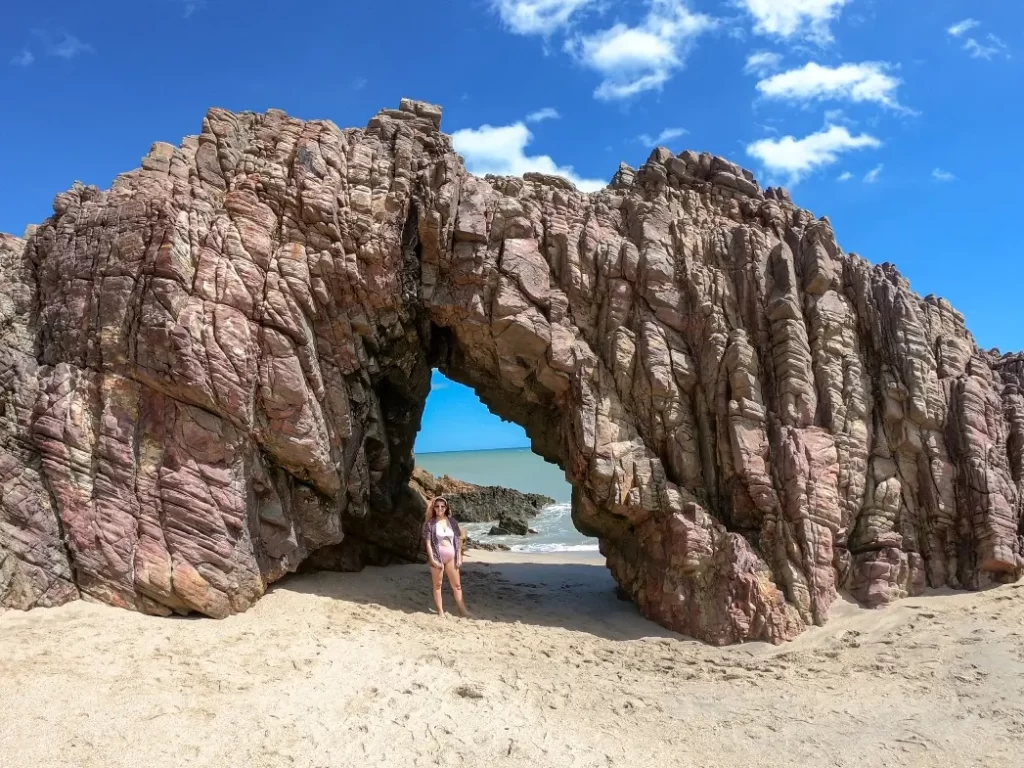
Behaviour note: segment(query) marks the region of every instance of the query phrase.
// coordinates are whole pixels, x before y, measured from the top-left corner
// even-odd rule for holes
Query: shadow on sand
[[[614,580],[601,562],[589,563],[544,562],[541,557],[535,562],[489,562],[467,560],[461,572],[466,603],[476,620],[556,627],[618,641],[652,637],[683,638],[642,617],[634,603],[617,598]],[[430,615],[434,613],[429,573],[426,565],[402,565],[383,568],[371,567],[357,573],[321,572],[288,576],[272,589],[316,595],[359,604],[370,604],[410,614]],[[454,600],[446,582],[444,590],[445,609],[455,612]]]

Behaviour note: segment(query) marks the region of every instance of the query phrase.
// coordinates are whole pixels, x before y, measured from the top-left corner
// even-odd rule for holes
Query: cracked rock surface
[[[85,597],[149,613],[198,612],[217,618],[247,609],[275,581],[320,551],[349,551],[358,564],[416,559],[423,507],[410,486],[413,444],[434,367],[474,389],[494,412],[525,427],[538,454],[561,465],[574,488],[573,517],[581,531],[597,537],[615,579],[648,618],[711,643],[786,640],[824,618],[839,589],[874,607],[937,586],[974,589],[1019,578],[1024,567],[1024,356],[983,352],[945,299],[917,297],[892,265],[875,266],[840,249],[829,222],[794,206],[784,189],[761,189],[750,173],[718,157],[656,150],[641,169],[622,166],[606,190],[585,195],[556,177],[478,178],[467,173],[440,126],[440,108],[406,99],[359,130],[286,116],[210,110],[200,134],[175,147],[161,143],[105,193],[79,184],[56,198],[53,217],[21,238],[0,235],[0,606],[27,609]]]

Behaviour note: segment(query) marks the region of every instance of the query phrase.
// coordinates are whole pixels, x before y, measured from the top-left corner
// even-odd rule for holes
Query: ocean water
[[[571,487],[560,468],[545,461],[527,448],[477,451],[416,454],[416,464],[436,476],[447,475],[473,484],[504,486],[524,492],[542,494],[554,499],[556,503],[546,506],[530,525],[538,533],[528,536],[488,536],[492,523],[467,524],[463,526],[471,538],[485,542],[505,544],[517,552],[596,552],[598,548],[596,539],[585,537],[575,529],[571,519]],[[496,519],[501,510],[494,510]]]

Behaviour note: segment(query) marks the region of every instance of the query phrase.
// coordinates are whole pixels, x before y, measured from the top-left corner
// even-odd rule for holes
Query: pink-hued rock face
[[[598,536],[613,575],[649,618],[709,642],[782,641],[823,620],[839,588],[874,606],[938,585],[972,589],[1021,576],[1024,463],[1024,358],[979,352],[958,313],[944,300],[917,297],[896,271],[841,252],[829,223],[793,206],[784,190],[761,191],[749,173],[717,157],[657,150],[638,171],[623,166],[607,189],[587,196],[557,177],[476,178],[466,173],[431,105],[406,101],[357,130],[286,117],[209,111],[200,136],[153,147],[140,169],[119,177],[108,193],[78,185],[55,200],[55,215],[23,239],[0,236],[0,604],[18,609],[57,604],[83,596],[150,613],[197,611],[216,618],[247,609],[276,580],[325,547],[349,548],[357,563],[417,558],[423,505],[409,491],[413,446],[433,366],[475,389],[495,413],[524,425],[538,453],[562,466],[574,487],[574,518],[582,531]]]

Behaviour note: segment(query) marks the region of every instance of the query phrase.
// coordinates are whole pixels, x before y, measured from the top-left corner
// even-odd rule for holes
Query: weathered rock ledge
[[[53,216],[23,238],[0,236],[0,604],[16,608],[55,605],[83,596],[154,614],[194,611],[217,617],[248,609],[276,579],[339,542],[373,560],[416,555],[423,512],[410,488],[412,449],[433,366],[475,389],[495,413],[524,425],[537,453],[561,465],[574,488],[573,517],[581,531],[597,536],[619,586],[652,620],[711,642],[782,641],[823,620],[839,588],[874,606],[933,587],[977,589],[1021,576],[1024,459],[1024,357],[981,352],[947,301],[916,296],[891,264],[875,266],[840,249],[829,222],[794,206],[785,190],[761,190],[750,173],[718,157],[656,150],[639,170],[622,166],[606,190],[584,195],[558,177],[476,178],[468,174],[440,128],[440,108],[407,100],[356,130],[284,115],[209,111],[199,136],[153,147],[139,169],[121,176],[107,192],[79,185],[56,197]]]

